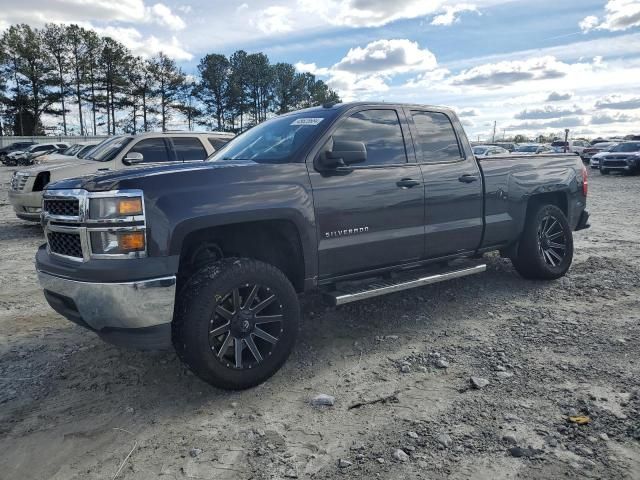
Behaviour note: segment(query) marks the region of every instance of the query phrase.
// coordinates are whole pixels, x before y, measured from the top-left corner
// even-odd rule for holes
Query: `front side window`
[[[143,156],[143,163],[149,163],[166,162],[170,161],[165,142],[163,138],[148,138],[140,141],[131,148],[130,153],[141,153]]]
[[[455,161],[460,160],[462,156],[454,129],[449,119],[445,114],[436,112],[412,111],[411,113],[417,132],[417,138],[416,143],[421,151],[421,161],[428,163]],[[482,155],[473,151],[477,155]]]
[[[332,141],[360,142],[364,143],[367,154],[367,160],[363,165],[403,164],[407,162],[404,140],[398,116],[395,110],[381,109],[377,110],[366,110],[358,112],[343,120],[332,135]]]
[[[172,139],[178,161],[190,161],[203,160],[207,158],[207,153],[202,144],[196,137],[174,137]]]

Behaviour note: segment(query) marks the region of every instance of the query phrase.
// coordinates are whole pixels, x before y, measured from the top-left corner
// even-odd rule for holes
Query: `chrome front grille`
[[[83,257],[83,252],[80,234],[77,232],[71,233],[56,231],[49,231],[47,234],[47,239],[49,246],[51,252],[60,255],[82,259]]]
[[[23,191],[29,178],[29,174],[21,172],[15,172],[12,177],[11,182],[11,189],[15,191]]]
[[[43,209],[48,215],[59,216],[69,216],[78,217],[80,213],[80,201],[76,198],[69,198],[67,199],[44,199],[43,204]]]

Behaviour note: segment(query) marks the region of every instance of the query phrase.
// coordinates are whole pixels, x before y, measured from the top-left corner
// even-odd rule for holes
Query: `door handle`
[[[421,184],[422,183],[418,181],[410,178],[403,178],[403,179],[397,182],[396,183],[397,186],[405,189],[407,188],[411,188],[415,186],[417,186]]]
[[[464,174],[460,176],[458,180],[461,182],[466,183],[470,183],[474,182],[478,180],[478,176],[476,175],[468,174]]]

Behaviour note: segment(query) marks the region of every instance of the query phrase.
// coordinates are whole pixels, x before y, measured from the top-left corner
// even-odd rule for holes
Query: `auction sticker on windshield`
[[[308,118],[299,118],[295,120],[290,124],[291,126],[304,125],[317,125],[324,119],[322,118],[315,118],[312,117]]]

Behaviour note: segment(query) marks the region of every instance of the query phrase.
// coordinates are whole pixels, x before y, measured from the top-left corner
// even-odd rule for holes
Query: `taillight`
[[[582,169],[582,177],[583,181],[582,186],[583,195],[586,197],[588,193],[588,171],[587,169],[583,164]]]

